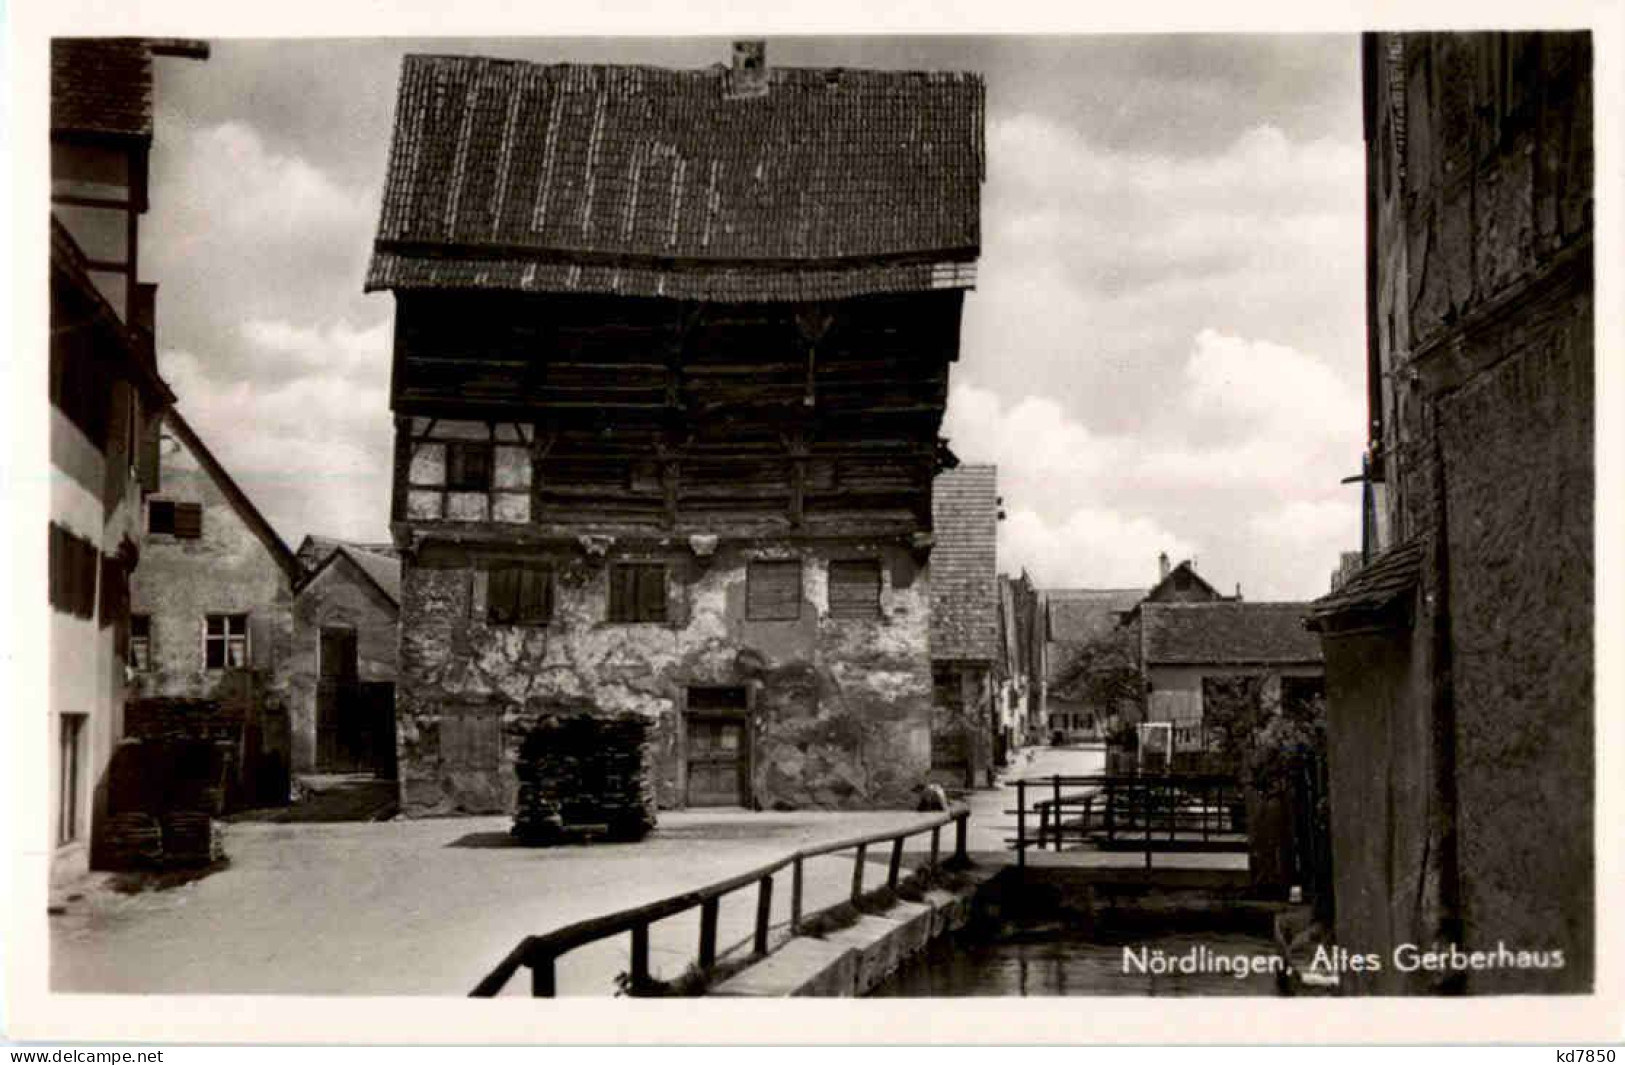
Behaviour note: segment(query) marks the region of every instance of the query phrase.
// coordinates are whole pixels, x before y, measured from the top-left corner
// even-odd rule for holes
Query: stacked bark
[[[544,845],[595,837],[625,841],[641,839],[657,823],[651,722],[640,714],[598,715],[583,713],[543,717],[523,739],[515,762],[520,784],[512,835],[527,844]]]
[[[98,829],[93,865],[99,869],[124,871],[206,866],[225,858],[221,832],[212,815],[220,807],[227,754],[209,743],[125,741],[115,750],[108,774],[108,813]]]

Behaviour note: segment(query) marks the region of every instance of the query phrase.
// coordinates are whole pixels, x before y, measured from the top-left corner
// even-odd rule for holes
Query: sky
[[[1005,516],[999,538],[1001,571],[1030,573],[1040,587],[1146,587],[1155,581],[1158,552],[1190,559],[1213,585],[1255,599],[1310,599],[1325,592],[1340,551],[1358,548],[1358,487],[1339,482],[1358,470],[1364,435],[1363,183],[1357,38],[1353,36],[1165,36],[769,38],[769,64],[978,70],[988,87],[979,287],[968,295],[943,432],[962,461],[997,463]],[[409,52],[464,52],[548,61],[642,63],[691,68],[727,61],[727,38],[625,39],[217,40],[207,63],[158,59],[151,209],[142,223],[142,275],[159,283],[159,361],[185,415],[291,546],[308,533],[387,541],[392,432],[388,401],[393,297],[361,292],[384,180],[400,57]]]

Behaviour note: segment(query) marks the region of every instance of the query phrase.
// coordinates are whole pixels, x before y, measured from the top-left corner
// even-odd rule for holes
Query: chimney
[[[1240,582],[1236,582],[1234,599],[1239,602],[1243,599]]]
[[[1169,557],[1166,552],[1159,553],[1159,581],[1164,580],[1169,576],[1170,570],[1170,566]]]
[[[732,65],[728,82],[728,96],[735,98],[758,97],[766,95],[768,88],[768,78],[765,51],[765,40],[741,40],[732,43]]]

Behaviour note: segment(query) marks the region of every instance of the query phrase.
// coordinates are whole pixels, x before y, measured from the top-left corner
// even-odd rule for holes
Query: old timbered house
[[[403,558],[398,716],[403,809],[418,813],[512,809],[516,736],[545,714],[636,711],[656,722],[654,762],[661,804],[868,806],[908,803],[931,767],[930,528],[949,364],[957,357],[961,305],[978,256],[984,86],[973,74],[767,68],[761,44],[744,43],[729,67],[683,70],[412,56],[405,61],[380,227],[367,285],[396,295],[392,406],[397,421],[392,529]]]

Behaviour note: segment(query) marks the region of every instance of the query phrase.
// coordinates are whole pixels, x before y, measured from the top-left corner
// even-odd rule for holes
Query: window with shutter
[[[481,442],[458,441],[447,444],[447,464],[446,487],[452,491],[489,491],[491,487],[491,448],[489,444]]]
[[[747,570],[747,617],[752,620],[793,620],[799,618],[802,593],[802,563],[798,560],[750,561]]]
[[[49,578],[49,598],[52,605],[59,610],[87,619],[95,616],[98,560],[102,557],[94,544],[72,533],[62,526],[52,523],[48,542]]]
[[[879,561],[871,560],[831,561],[829,571],[829,613],[833,618],[874,618],[880,615],[881,574]]]
[[[148,533],[173,535],[175,531],[175,502],[166,500],[151,500],[148,505]]]
[[[611,622],[622,623],[649,622],[665,622],[667,614],[666,566],[659,563],[615,563],[610,568],[610,580],[608,617]]]
[[[532,564],[495,566],[489,572],[487,582],[487,621],[492,624],[544,625],[551,622],[553,606],[553,574],[551,566]]]
[[[173,533],[178,538],[193,539],[202,537],[202,506],[198,503],[188,503],[176,502],[173,508]]]

